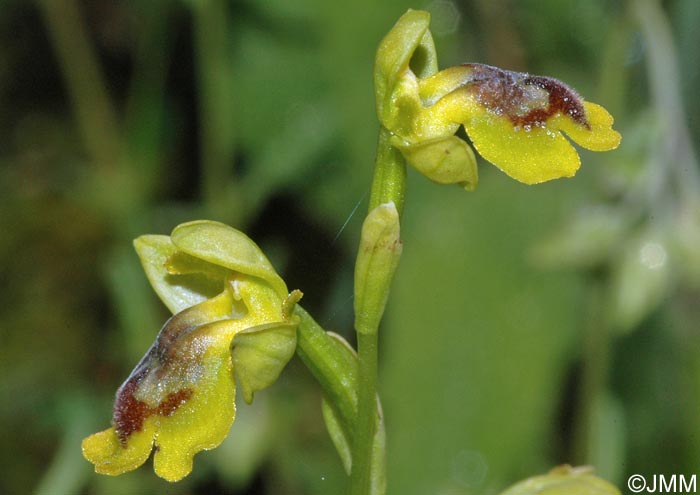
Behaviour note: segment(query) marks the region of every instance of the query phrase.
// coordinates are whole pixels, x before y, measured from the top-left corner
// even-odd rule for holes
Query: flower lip
[[[548,119],[559,113],[569,116],[572,120],[590,130],[582,100],[574,90],[556,79],[544,76],[535,76],[525,73],[506,70],[483,64],[471,63],[462,65],[472,71],[464,86],[467,91],[474,95],[480,104],[498,115],[504,115],[516,126],[543,127]]]
[[[193,397],[195,384],[201,377],[203,365],[203,354],[207,351],[206,318],[217,320],[224,316],[232,302],[226,292],[214,299],[201,304],[209,309],[209,311],[196,307],[191,308],[171,317],[162,328],[152,346],[117,392],[114,405],[113,424],[121,445],[125,447],[129,438],[133,433],[142,431],[146,420],[152,416],[168,417]],[[224,302],[224,308],[217,308],[219,302]]]

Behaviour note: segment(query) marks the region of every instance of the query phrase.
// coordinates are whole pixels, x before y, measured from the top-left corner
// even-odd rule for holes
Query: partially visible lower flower
[[[255,244],[238,231],[214,222],[195,222],[177,227],[170,238],[163,236],[143,236],[136,243],[149,278],[168,305],[178,309],[187,301],[195,303],[181,310],[166,322],[152,346],[117,392],[113,412],[112,427],[83,440],[83,453],[99,473],[117,475],[135,469],[146,461],[155,445],[154,468],[156,474],[170,481],[178,481],[192,470],[193,456],[199,451],[216,447],[226,436],[234,419],[236,382],[242,387],[245,401],[252,402],[254,392],[272,384],[295,351],[297,318],[291,315],[293,306],[301,295],[297,290],[288,296],[284,285]],[[218,294],[207,298],[206,292],[218,287]]]
[[[595,151],[604,151],[616,148],[621,140],[620,134],[612,129],[613,118],[603,107],[583,100],[575,91],[556,79],[505,70],[486,65],[473,63],[452,67],[438,72],[427,12],[408,10],[380,44],[375,65],[375,81],[378,115],[381,123],[392,135],[391,143],[400,150],[407,162],[433,181],[440,183],[458,183],[471,190],[477,183],[476,161],[469,145],[454,135],[462,124],[479,154],[516,180],[528,185],[574,175],[580,166],[578,154],[561,132],[583,147]]]
[[[620,491],[614,485],[594,475],[592,468],[587,466],[577,467],[572,467],[568,465],[563,465],[552,469],[549,473],[533,477],[518,483],[499,495],[620,495]]]

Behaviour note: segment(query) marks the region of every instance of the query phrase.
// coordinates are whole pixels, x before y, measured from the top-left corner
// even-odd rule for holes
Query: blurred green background
[[[481,186],[473,193],[432,184],[411,170],[403,228],[404,254],[381,335],[381,391],[387,423],[390,495],[494,494],[513,482],[565,462],[595,464],[598,473],[623,487],[630,473],[700,474],[700,171],[693,146],[700,136],[700,56],[700,8],[696,0],[583,0],[358,1],[349,5],[321,0],[155,0],[147,1],[5,0],[0,3],[0,434],[0,494],[342,494],[346,479],[320,418],[320,391],[296,358],[276,385],[240,408],[230,436],[221,448],[197,455],[193,474],[174,486],[157,478],[148,466],[116,479],[95,474],[80,453],[80,439],[109,425],[113,393],[152,341],[168,313],[149,288],[130,243],[138,234],[167,233],[179,222],[199,218],[217,219],[245,231],[262,246],[291,287],[305,291],[304,304],[321,324],[352,339],[352,271],[359,230],[366,206],[378,125],[373,111],[372,62],[378,41],[408,7],[430,10],[441,68],[469,60],[558,77],[613,113],[624,140],[619,150],[601,155],[584,151],[578,177],[528,188],[481,161]]]

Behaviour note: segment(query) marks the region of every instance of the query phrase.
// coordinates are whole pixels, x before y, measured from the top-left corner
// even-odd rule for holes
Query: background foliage
[[[52,494],[186,493],[339,494],[346,478],[320,421],[319,390],[297,359],[272,390],[257,395],[253,407],[241,406],[230,437],[220,449],[197,456],[195,472],[181,484],[169,485],[144,468],[116,479],[95,475],[79,454],[81,437],[108,425],[114,391],[149,345],[168,314],[149,289],[129,243],[141,233],[168,233],[178,222],[203,217],[223,221],[249,233],[267,252],[290,286],[305,291],[304,304],[322,324],[351,338],[352,269],[362,214],[366,206],[377,130],[371,83],[373,53],[381,37],[408,7],[431,10],[441,66],[474,61],[558,77],[611,110],[624,137],[620,150],[600,156],[585,152],[578,178],[526,188],[482,162],[480,187],[473,193],[436,186],[411,173],[403,232],[404,255],[381,336],[382,394],[388,427],[390,494],[492,494],[510,483],[563,462],[596,464],[599,473],[620,485],[630,473],[697,473],[700,465],[700,344],[698,302],[700,283],[700,189],[694,146],[700,136],[699,62],[700,10],[694,0],[657,1],[483,0],[413,4],[400,0],[346,4],[317,0],[271,1],[177,0],[134,1],[0,1],[0,271],[0,362],[1,492]]]

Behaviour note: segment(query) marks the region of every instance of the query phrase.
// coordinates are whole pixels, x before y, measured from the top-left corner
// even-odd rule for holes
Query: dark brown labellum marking
[[[183,389],[173,393],[168,394],[155,410],[157,414],[167,417],[171,415],[183,404],[190,399],[194,392],[190,389]]]
[[[131,376],[119,389],[115,400],[113,415],[113,421],[117,435],[122,445],[125,446],[126,441],[131,434],[136,431],[141,431],[144,421],[150,414],[150,407],[146,404],[136,399],[134,395],[139,383],[148,370],[144,369],[143,371],[136,375]]]
[[[149,417],[155,415],[170,416],[183,404],[193,396],[193,389],[183,389],[167,395],[158,406],[152,407],[136,398],[134,394],[143,378],[150,371],[146,368],[137,374],[131,376],[122,386],[117,393],[114,407],[113,420],[116,432],[122,446],[126,447],[127,440],[132,433],[142,431],[145,420]]]
[[[559,113],[567,115],[576,122],[590,129],[581,98],[568,86],[553,78],[542,76],[532,76],[526,73],[509,71],[482,64],[463,64],[473,71],[465,87],[474,94],[481,104],[498,115],[505,115],[515,126],[534,127],[543,127],[548,119]],[[538,88],[546,93],[546,99],[533,96],[534,88]]]

